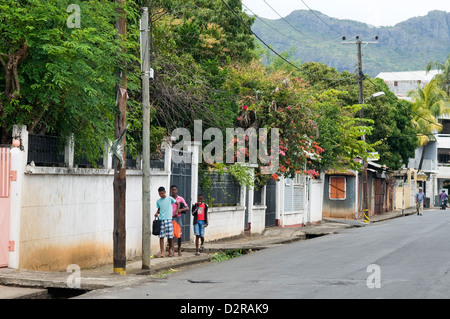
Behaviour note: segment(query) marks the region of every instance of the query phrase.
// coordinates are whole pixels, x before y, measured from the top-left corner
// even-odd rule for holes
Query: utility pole
[[[363,81],[365,76],[363,72],[362,63],[362,44],[378,44],[377,41],[360,41],[359,36],[355,36],[357,41],[342,42],[342,44],[356,44],[358,49],[358,73],[359,95],[359,104],[361,104],[360,114],[361,122],[361,126],[365,125],[363,120],[364,118],[364,106],[363,85]],[[363,172],[362,176],[363,184],[363,206],[364,222],[369,223],[370,210],[369,203],[368,173],[367,175],[368,164],[367,160],[363,159]],[[361,138],[363,142],[367,141],[364,133]],[[378,35],[374,39],[378,40]],[[347,40],[343,36],[343,41]]]
[[[117,159],[114,169],[114,180],[113,184],[114,202],[114,218],[113,241],[113,272],[122,275],[126,275],[126,230],[125,226],[126,204],[126,137],[125,139],[126,127],[127,87],[127,79],[125,71],[125,65],[118,70],[118,76],[120,80],[117,88],[116,99],[116,105],[119,112],[115,118],[115,139],[116,151],[115,152]],[[117,11],[120,16],[116,22],[117,33],[116,38],[126,41],[126,13],[124,9],[127,0],[115,0],[118,5]]]
[[[149,39],[149,15],[147,7],[143,7],[140,24],[140,31],[141,35],[140,39],[141,57],[142,100],[143,112],[143,155],[142,170],[143,174],[142,179],[142,269],[150,269],[151,249],[151,218],[150,195],[150,95],[149,86],[150,72]]]

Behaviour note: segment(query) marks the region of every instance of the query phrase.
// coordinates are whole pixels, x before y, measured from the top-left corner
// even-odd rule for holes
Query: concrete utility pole
[[[125,71],[125,65],[118,71],[119,81],[116,97],[116,104],[119,111],[115,118],[115,140],[122,143],[118,146],[120,159],[116,154],[117,160],[114,169],[114,180],[113,184],[114,202],[114,218],[113,241],[113,272],[122,275],[126,275],[126,229],[125,225],[126,205],[126,137],[125,139],[126,125],[127,87],[127,79]],[[116,0],[118,7],[117,12],[119,13],[119,17],[116,23],[117,33],[117,38],[122,37],[122,41],[126,41],[125,37],[126,33],[126,13],[124,9],[127,0]]]
[[[359,40],[359,36],[355,36],[357,41],[342,42],[344,44],[357,44],[358,52],[358,68],[359,100],[359,104],[361,104],[360,114],[360,118],[364,119],[364,106],[363,85],[364,75],[362,67],[362,44],[378,44],[377,41],[364,41]],[[369,201],[368,178],[367,171],[368,165],[367,161],[363,159],[363,172],[362,176],[363,184],[363,204],[364,222],[369,224],[369,218],[370,212]],[[365,133],[362,137],[362,141],[366,142]],[[361,126],[365,126],[364,121],[361,121]],[[378,41],[378,35],[374,38]],[[345,37],[342,38],[345,41]]]
[[[149,29],[149,15],[147,7],[143,7],[140,25],[140,34],[141,32],[140,43],[142,91],[143,121],[143,153],[142,170],[143,174],[142,179],[142,269],[150,269],[151,249],[151,218],[150,195],[150,97],[149,84],[150,74]]]

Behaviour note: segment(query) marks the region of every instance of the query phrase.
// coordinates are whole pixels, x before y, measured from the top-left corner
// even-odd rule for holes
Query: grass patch
[[[227,250],[224,252],[222,251],[214,253],[210,258],[210,261],[215,262],[219,262],[227,260],[241,256],[245,254],[250,253],[253,251],[251,250],[245,251],[237,249],[233,250]]]
[[[149,275],[153,278],[164,278],[173,273],[179,271],[171,268],[169,269],[165,269],[160,271],[153,275]]]

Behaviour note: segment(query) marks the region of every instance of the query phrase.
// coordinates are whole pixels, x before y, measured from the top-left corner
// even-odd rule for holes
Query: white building
[[[426,84],[430,82],[435,75],[439,73],[437,70],[431,70],[430,72],[422,71],[416,71],[394,72],[382,72],[377,75],[377,78],[383,79],[388,86],[391,92],[392,92],[399,98],[411,100],[406,96],[409,91],[416,89],[419,86],[423,88]]]

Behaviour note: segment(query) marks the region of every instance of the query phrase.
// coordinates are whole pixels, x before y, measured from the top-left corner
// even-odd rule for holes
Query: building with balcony
[[[437,186],[439,190],[444,189],[450,189],[450,118],[448,116],[440,118],[439,122],[444,126],[441,132],[435,135],[437,147],[436,154],[438,166],[437,180]]]
[[[422,186],[426,195],[432,199],[435,204],[436,197],[442,190],[446,190],[447,194],[450,187],[450,118],[442,117],[438,121],[443,125],[443,129],[441,132],[434,134],[434,141],[430,141],[425,147],[425,152],[423,155],[423,160],[418,179],[419,186]],[[424,147],[419,147],[415,153],[415,157],[409,160],[408,168],[419,169]],[[420,174],[424,175],[420,178]]]
[[[442,189],[450,189],[450,116],[441,116],[438,121],[443,125],[443,130],[430,138],[432,140],[424,147],[419,147],[415,152],[415,157],[410,159],[407,168],[418,170],[417,175],[417,186],[422,187],[424,192],[431,200],[431,204],[436,204],[435,199]],[[435,75],[442,71],[430,70],[429,72],[423,71],[387,72],[382,72],[376,77],[383,79],[391,91],[399,98],[409,100],[407,93],[420,87],[422,88],[433,79]]]

